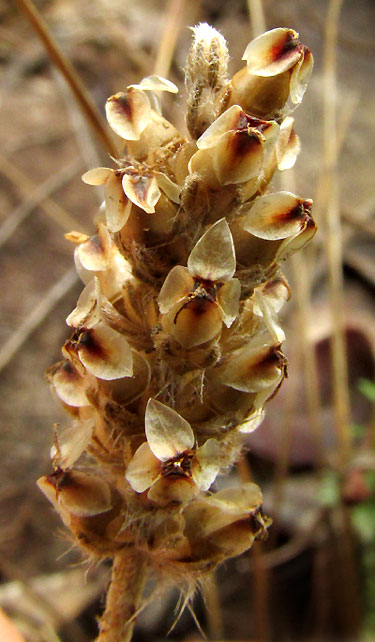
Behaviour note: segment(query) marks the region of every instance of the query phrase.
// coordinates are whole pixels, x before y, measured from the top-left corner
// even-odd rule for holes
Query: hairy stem
[[[96,642],[130,642],[135,622],[134,615],[138,609],[146,576],[146,568],[144,560],[140,554],[132,550],[124,552],[115,556],[113,563],[111,581],[106,600],[106,607],[104,613],[99,622],[100,628],[99,636]]]

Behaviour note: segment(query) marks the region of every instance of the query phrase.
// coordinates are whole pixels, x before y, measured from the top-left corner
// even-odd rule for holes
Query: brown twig
[[[327,13],[325,37],[324,68],[323,80],[324,86],[324,110],[323,114],[324,140],[325,190],[327,199],[326,206],[326,247],[329,276],[329,286],[332,321],[332,350],[334,405],[336,425],[338,434],[340,463],[343,468],[347,464],[350,452],[350,435],[349,431],[350,413],[346,349],[345,341],[343,307],[344,300],[343,292],[342,245],[337,173],[337,144],[336,103],[337,99],[336,76],[336,53],[339,16],[343,0],[330,0]]]
[[[69,85],[85,117],[90,124],[93,131],[109,154],[116,157],[118,153],[117,147],[99,112],[88,93],[85,87],[73,66],[63,53],[50,31],[47,24],[31,0],[15,0],[21,10],[27,18],[43,44],[47,52],[51,59],[62,74]]]
[[[263,0],[247,0],[249,16],[251,25],[252,37],[255,38],[266,30],[266,23],[262,1]]]
[[[215,573],[207,578],[205,587],[204,587],[203,591],[207,613],[208,627],[209,635],[212,640],[216,640],[223,637],[223,621],[220,602],[220,595],[219,595],[217,579]]]
[[[172,60],[183,17],[185,4],[185,0],[169,0],[163,32],[157,54],[154,70],[155,74],[165,77],[168,75]]]

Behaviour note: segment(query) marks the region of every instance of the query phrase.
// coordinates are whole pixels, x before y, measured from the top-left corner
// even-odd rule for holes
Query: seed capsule
[[[313,66],[313,58],[309,50],[299,42],[297,33],[291,29],[278,28],[267,32],[250,42],[244,53],[243,59],[247,61],[247,66],[235,74],[231,82],[231,91],[229,104],[239,104],[246,111],[263,118],[279,118],[288,107],[289,98],[293,106],[298,105],[302,100]]]
[[[96,476],[77,471],[63,471],[59,469],[54,473],[38,481],[40,487],[50,500],[55,495],[56,501],[63,511],[79,517],[87,517],[99,514],[110,510],[111,506],[111,493],[109,485],[102,479]]]
[[[164,322],[167,331],[185,348],[190,348],[207,342],[213,339],[220,333],[223,321],[229,328],[237,316],[240,294],[240,284],[238,279],[232,278],[235,271],[236,261],[232,236],[228,225],[225,219],[220,219],[206,231],[193,248],[187,262],[187,267],[175,266],[168,275],[159,294],[158,301],[161,313],[167,315]]]
[[[219,459],[220,455],[219,443],[214,439],[208,439],[202,447],[194,449],[195,439],[191,426],[187,421],[172,409],[154,399],[150,399],[147,405],[145,417],[145,429],[147,441],[138,448],[127,468],[126,478],[136,492],[143,492],[149,488],[147,495],[150,500],[162,506],[177,502],[182,503],[188,502],[202,490],[208,490],[215,479],[220,467]]]

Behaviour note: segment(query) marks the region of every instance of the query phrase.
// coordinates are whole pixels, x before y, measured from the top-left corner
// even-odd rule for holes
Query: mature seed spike
[[[170,81],[153,75],[107,99],[106,112],[110,126],[126,141],[126,156],[117,162],[116,170],[100,166],[83,174],[84,183],[104,186],[105,200],[94,220],[98,231],[92,236],[71,234],[77,271],[85,286],[68,321],[74,332],[63,348],[65,360],[48,371],[49,382],[74,420],[64,429],[56,428],[51,457],[55,472],[37,482],[79,544],[94,558],[115,558],[114,570],[98,642],[121,639],[131,633],[133,623],[125,621],[136,613],[146,571],[161,572],[179,585],[182,571],[191,586],[221,562],[250,548],[256,539],[264,538],[271,521],[262,515],[262,495],[255,483],[215,492],[214,481],[239,459],[248,435],[262,423],[266,403],[274,396],[286,375],[286,360],[280,348],[285,338],[278,314],[290,295],[289,285],[279,271],[280,263],[311,240],[316,228],[311,215],[311,201],[285,191],[272,193],[268,187],[274,172],[292,167],[300,149],[289,112],[301,102],[312,67],[312,56],[293,30],[278,28],[258,37],[245,49],[246,66],[227,80],[228,53],[224,37],[207,25],[196,26],[185,75],[188,92],[187,124],[193,141],[188,141],[161,115],[157,92],[178,90]],[[81,461],[90,464],[91,475],[78,469]]]

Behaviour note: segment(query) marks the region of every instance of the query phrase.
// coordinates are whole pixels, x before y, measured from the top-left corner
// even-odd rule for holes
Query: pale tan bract
[[[152,572],[180,585],[182,576],[191,587],[223,561],[250,548],[256,539],[265,537],[271,520],[262,514],[262,492],[254,483],[223,488],[222,478],[239,459],[246,446],[247,434],[258,428],[264,418],[266,405],[285,379],[287,362],[281,348],[285,335],[278,315],[291,293],[281,269],[282,261],[308,243],[316,231],[309,199],[285,191],[271,192],[270,183],[274,173],[294,166],[300,147],[291,113],[302,99],[312,68],[312,55],[292,29],[277,28],[258,37],[245,49],[245,66],[229,79],[227,74],[228,52],[224,37],[208,25],[195,26],[186,72],[188,95],[186,119],[190,138],[185,138],[160,112],[158,91],[177,92],[175,84],[158,76],[150,76],[107,99],[106,117],[114,132],[126,142],[124,155],[113,168],[100,166],[83,174],[85,184],[104,187],[104,202],[96,218],[96,232],[90,237],[73,232],[67,237],[75,243],[75,263],[84,288],[67,322],[74,332],[63,348],[64,360],[48,370],[50,386],[73,418],[67,426],[57,429],[51,454],[54,472],[38,481],[41,489],[56,508],[78,544],[90,557],[114,559],[113,576],[105,612],[100,622],[99,641],[130,640],[133,623],[131,616],[139,606],[145,579]],[[125,616],[117,611],[122,603]]]
[[[174,500],[182,504],[190,500],[202,490],[207,491],[215,479],[220,469],[220,449],[218,441],[212,438],[207,440],[200,448],[195,448],[195,439],[193,431],[189,423],[173,410],[154,399],[150,399],[147,405],[145,416],[145,430],[147,441],[140,446],[135,453],[127,468],[126,478],[136,492],[142,492],[150,488],[147,497],[153,502],[163,506],[168,504],[163,495],[168,483],[168,495],[173,494]]]

